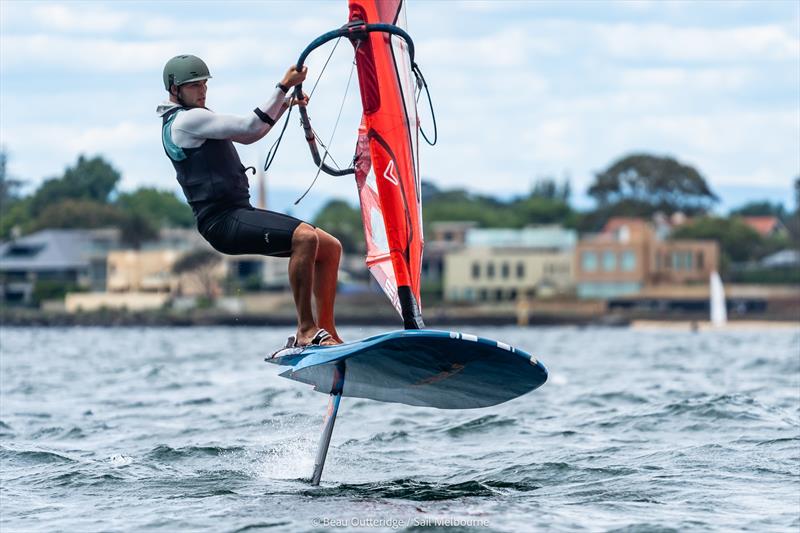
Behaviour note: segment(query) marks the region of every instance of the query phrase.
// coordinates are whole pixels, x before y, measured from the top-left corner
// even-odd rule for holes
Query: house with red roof
[[[763,237],[767,237],[780,235],[784,235],[787,233],[787,229],[778,217],[774,216],[744,216],[742,218],[743,222],[760,234]]]

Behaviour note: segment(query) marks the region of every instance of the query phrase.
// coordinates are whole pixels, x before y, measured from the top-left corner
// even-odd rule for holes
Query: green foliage
[[[50,206],[63,200],[72,199],[88,200],[100,203],[107,203],[120,178],[120,174],[107,162],[100,156],[89,159],[81,155],[74,167],[68,167],[62,177],[47,179],[36,191],[33,196],[31,206],[31,212],[33,216],[37,216]]]
[[[783,205],[779,203],[772,203],[768,201],[751,201],[738,208],[734,209],[729,212],[730,216],[775,216],[782,219],[786,214],[786,212]]]
[[[530,195],[532,197],[553,200],[559,200],[564,203],[568,202],[571,194],[571,187],[569,181],[565,180],[563,185],[559,185],[554,178],[540,178],[535,182]]]
[[[158,230],[150,219],[146,215],[136,212],[131,213],[123,213],[123,215],[117,224],[121,233],[121,241],[138,250],[144,242],[157,240],[159,236]]]
[[[10,176],[7,172],[8,153],[5,147],[0,147],[0,241],[11,237],[12,229],[16,227],[23,232],[28,229],[30,218],[30,200],[19,196],[19,190],[23,182]]]
[[[795,178],[793,183],[794,187],[795,203],[795,215],[800,217],[800,176]]]
[[[517,225],[522,226],[532,224],[564,224],[569,226],[575,223],[573,210],[565,201],[538,196],[530,196],[530,197],[517,200],[509,206],[517,218]]]
[[[508,203],[486,196],[471,194],[466,191],[458,189],[439,193],[423,205],[423,219],[426,225],[442,221],[473,221],[482,227],[518,227],[519,220],[515,213],[508,209]]]
[[[672,234],[671,239],[693,239],[714,240],[719,242],[723,263],[734,262],[744,262],[758,259],[764,253],[764,241],[760,235],[738,218],[729,219],[712,217],[701,217],[677,228]]]
[[[116,203],[121,209],[129,213],[145,217],[157,227],[171,226],[188,228],[194,226],[194,218],[190,207],[173,193],[169,191],[164,191],[149,187],[142,187],[130,193],[122,193],[118,195]]]
[[[44,207],[34,220],[33,229],[37,230],[48,228],[99,228],[119,225],[124,217],[123,212],[113,205],[109,205],[86,199],[61,199]]]
[[[19,229],[21,235],[31,231],[33,224],[30,213],[30,209],[31,197],[24,198],[12,201],[5,205],[0,210],[0,240],[4,240],[10,238],[15,227]]]
[[[679,211],[689,214],[704,213],[717,199],[700,173],[690,165],[685,165],[670,157],[659,157],[647,154],[633,154],[616,161],[603,172],[596,174],[595,181],[588,190],[588,194],[596,200],[600,207],[606,207],[628,200],[637,204],[649,206],[649,215],[659,211],[669,214]]]
[[[39,305],[46,300],[51,300],[64,299],[65,295],[70,292],[80,292],[80,288],[75,283],[58,280],[38,280],[34,285],[32,293],[32,304]]]
[[[574,227],[581,233],[595,233],[600,232],[608,220],[613,217],[629,217],[650,219],[653,214],[652,206],[645,202],[633,199],[625,199],[612,204],[598,206],[595,210],[588,211],[576,214],[576,222]]]
[[[8,154],[5,147],[0,146],[0,213],[11,207],[12,204],[19,200],[19,193],[18,191],[22,184],[21,180],[16,179],[8,175],[7,170]]]
[[[17,181],[9,179],[6,173],[7,153],[0,148],[0,239],[9,239],[13,227],[19,227],[23,234],[28,232],[46,228],[83,228],[116,227],[120,229],[123,242],[138,248],[142,243],[158,238],[158,228],[164,226],[193,227],[194,221],[191,209],[171,192],[145,187],[130,193],[121,193],[115,202],[110,202],[121,175],[100,156],[89,159],[81,155],[73,167],[68,167],[61,177],[45,180],[31,196],[20,198],[16,195]]]
[[[800,284],[800,269],[794,268],[767,269],[763,268],[748,269],[735,271],[729,275],[730,281],[739,283],[758,284]]]
[[[339,239],[345,253],[364,253],[366,248],[360,209],[353,207],[343,200],[331,200],[321,209],[314,219],[313,224]]]

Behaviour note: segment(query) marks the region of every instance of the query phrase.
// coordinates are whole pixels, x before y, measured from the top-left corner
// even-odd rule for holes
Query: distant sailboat
[[[726,325],[727,321],[726,300],[722,281],[717,271],[713,271],[710,277],[710,318],[711,324],[715,327],[722,327]]]

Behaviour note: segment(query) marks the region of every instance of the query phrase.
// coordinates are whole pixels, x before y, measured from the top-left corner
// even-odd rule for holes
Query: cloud
[[[800,171],[800,141],[798,11],[748,4],[655,2],[582,4],[505,2],[410,4],[409,16],[419,62],[430,85],[440,130],[438,147],[421,146],[421,171],[439,184],[499,194],[526,191],[532,177],[571,171],[577,192],[614,159],[635,150],[675,156],[700,168],[714,184],[753,179],[778,184]],[[81,152],[105,154],[123,173],[125,188],[141,184],[174,186],[174,173],[160,146],[154,106],[163,96],[159,80],[164,61],[176,53],[194,53],[206,58],[214,75],[209,102],[217,112],[245,114],[269,95],[278,78],[314,36],[343,23],[347,9],[339,2],[306,3],[303,15],[292,2],[203,3],[189,13],[185,3],[3,3],[0,42],[2,137],[12,153],[11,166],[15,174],[37,178],[60,173]],[[344,41],[315,93],[310,110],[315,127],[326,141],[335,120],[353,53]],[[315,172],[294,113],[270,177],[271,185],[297,187],[309,184]],[[354,89],[339,127],[332,153],[344,165],[351,156],[359,114],[357,93]],[[238,147],[244,164],[259,164],[278,133],[274,132],[255,145]],[[313,194],[350,195],[353,182],[322,176]],[[310,87],[328,53],[322,49],[311,58]],[[428,132],[432,127],[423,95],[419,111]],[[53,84],[27,83],[31,76]]]
[[[65,32],[86,33],[84,32],[112,34],[124,29],[130,23],[130,16],[123,12],[110,10],[103,7],[98,8],[91,5],[85,5],[79,10],[63,4],[46,4],[42,5],[33,5],[30,13],[34,23],[46,29]]]
[[[800,42],[779,24],[730,28],[679,27],[662,24],[607,24],[603,25],[587,25],[599,46],[603,47],[609,56],[626,59],[642,59],[650,61],[729,62],[790,60],[800,58]]]
[[[619,81],[622,86],[628,89],[639,88],[650,89],[654,87],[662,91],[670,90],[691,91],[731,91],[740,89],[756,80],[757,75],[750,68],[734,66],[736,67],[686,68],[681,67],[627,68],[622,69]]]

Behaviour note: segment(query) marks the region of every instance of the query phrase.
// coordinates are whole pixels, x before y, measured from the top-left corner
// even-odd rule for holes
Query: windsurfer
[[[206,107],[207,81],[211,76],[206,65],[200,58],[190,55],[179,55],[167,61],[163,75],[165,88],[169,93],[169,100],[159,105],[156,111],[162,119],[162,144],[177,173],[177,178],[196,218],[198,230],[215,249],[226,254],[256,254],[289,258],[289,279],[296,308],[298,324],[296,335],[290,337],[288,345],[301,346],[311,344],[328,345],[341,343],[334,322],[334,304],[339,263],[342,249],[339,241],[327,232],[285,214],[254,208],[249,201],[249,182],[233,143],[250,144],[263,138],[287,108],[294,104],[305,106],[309,100],[307,96],[297,101],[286,96],[290,88],[301,83],[306,78],[306,67],[299,71],[291,66],[268,100],[246,117],[213,113]],[[317,307],[312,310],[312,293]]]

